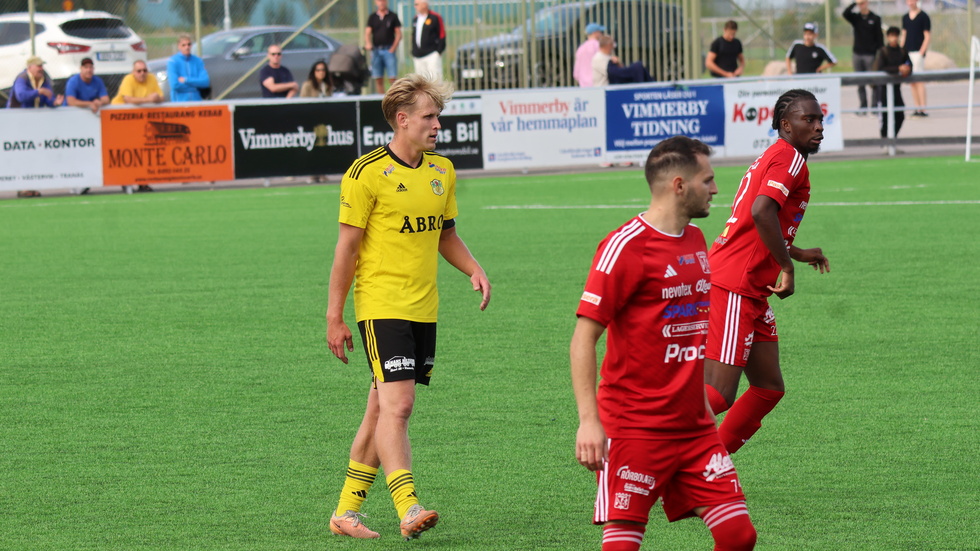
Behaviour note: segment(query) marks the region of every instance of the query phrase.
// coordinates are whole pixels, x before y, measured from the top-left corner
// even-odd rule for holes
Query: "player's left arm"
[[[821,273],[830,272],[829,259],[822,253],[822,249],[818,247],[815,248],[803,249],[791,244],[789,251],[790,256],[793,260],[806,263]]]
[[[482,299],[480,309],[485,310],[491,298],[491,286],[485,271],[471,253],[456,231],[455,226],[442,229],[439,244],[439,252],[450,264],[469,277],[475,291],[482,293]]]

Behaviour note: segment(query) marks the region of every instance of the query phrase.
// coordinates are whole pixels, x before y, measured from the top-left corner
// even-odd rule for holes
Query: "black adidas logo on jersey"
[[[407,187],[402,184],[403,183],[399,183],[396,189],[396,192],[404,192],[408,191]]]

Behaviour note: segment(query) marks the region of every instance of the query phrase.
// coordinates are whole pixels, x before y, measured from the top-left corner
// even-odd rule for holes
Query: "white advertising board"
[[[605,91],[601,88],[570,88],[558,89],[487,92],[482,93],[484,167],[488,169],[583,165],[597,164],[603,161],[606,129],[605,120]]]
[[[772,127],[773,108],[779,96],[786,91],[799,88],[812,92],[816,97],[824,114],[824,138],[820,151],[843,151],[843,140],[841,106],[841,87],[839,78],[783,80],[741,82],[736,80],[723,84],[726,108],[725,137],[725,157],[754,157],[759,155],[779,137]]]
[[[10,109],[0,110],[0,190],[34,190],[60,188],[98,187],[103,185],[101,146],[101,127],[99,117],[88,110],[67,107],[52,109]]]

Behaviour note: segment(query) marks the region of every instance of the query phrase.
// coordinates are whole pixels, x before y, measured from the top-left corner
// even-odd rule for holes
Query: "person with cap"
[[[580,87],[593,87],[592,64],[592,59],[599,50],[599,40],[606,32],[606,27],[600,24],[592,22],[585,27],[586,39],[577,49],[575,56],[575,60],[573,72],[573,76]]]
[[[737,21],[729,20],[724,25],[723,34],[715,39],[710,46],[705,62],[706,67],[714,78],[735,78],[742,75],[745,65],[745,59],[742,44],[736,37],[738,26]]]
[[[64,97],[60,94],[54,95],[52,81],[43,68],[44,62],[40,57],[32,56],[26,60],[26,69],[16,76],[12,85],[6,108],[32,108],[49,107],[53,108],[62,103]],[[32,190],[21,190],[17,192],[17,197],[41,197],[40,191]]]
[[[63,96],[54,94],[52,81],[43,68],[44,62],[39,56],[32,56],[27,59],[25,70],[18,74],[13,83],[6,107],[11,108],[24,108],[55,107],[63,102]]]
[[[787,51],[786,62],[788,74],[798,74],[819,73],[836,65],[837,61],[831,52],[825,46],[815,41],[818,33],[816,24],[808,22],[804,26],[803,39],[795,41]],[[793,70],[793,59],[796,59],[796,71]]]
[[[105,85],[101,78],[95,75],[93,59],[87,57],[82,59],[79,72],[68,79],[65,92],[65,105],[90,109],[93,113],[97,113],[101,107],[110,103],[110,99]]]

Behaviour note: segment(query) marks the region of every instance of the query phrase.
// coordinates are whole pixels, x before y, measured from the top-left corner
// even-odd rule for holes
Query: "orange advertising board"
[[[106,109],[101,112],[104,185],[144,185],[153,183],[234,180],[234,169],[232,139],[232,113],[227,105],[202,105],[178,107]]]

